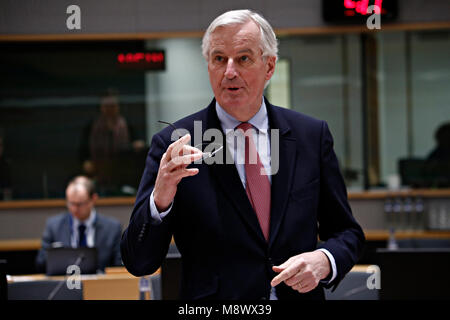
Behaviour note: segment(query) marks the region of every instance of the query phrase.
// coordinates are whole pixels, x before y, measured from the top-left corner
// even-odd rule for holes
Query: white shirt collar
[[[83,224],[87,227],[85,228],[92,228],[96,218],[96,210],[93,208],[88,219],[82,222],[78,219],[72,216],[73,220],[73,225],[74,229],[78,229],[79,224]]]
[[[268,123],[268,119],[267,110],[264,98],[262,98],[261,106],[258,111],[248,122],[260,131],[267,131],[269,126]],[[216,99],[216,111],[223,130],[225,132],[230,129],[234,130],[241,122],[236,119],[225,111],[219,104]]]

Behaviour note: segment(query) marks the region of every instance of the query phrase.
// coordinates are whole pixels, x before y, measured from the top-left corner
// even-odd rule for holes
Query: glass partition
[[[141,41],[19,42],[0,43],[1,68],[0,109],[0,200],[21,199],[63,198],[66,184],[72,176],[83,173],[95,177],[102,196],[133,196],[137,189],[152,135],[164,127],[157,120],[173,122],[208,105],[212,98],[206,63],[201,54],[201,38],[172,38]],[[364,37],[357,34],[279,36],[279,67],[265,93],[271,102],[327,121],[334,138],[336,153],[349,190],[406,186],[419,187],[449,187],[449,173],[450,71],[450,38],[448,30],[435,31],[413,31],[378,32]],[[139,68],[120,68],[118,55],[154,49],[164,52],[165,68],[158,70]],[[424,163],[435,157],[431,165],[427,170]]]

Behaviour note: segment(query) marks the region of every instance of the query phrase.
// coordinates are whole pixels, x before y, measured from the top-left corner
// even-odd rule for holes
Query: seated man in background
[[[36,258],[36,264],[37,272],[45,272],[47,254],[46,249],[59,246],[66,247],[96,247],[98,252],[98,269],[103,270],[108,266],[113,266],[122,265],[120,253],[121,225],[117,220],[112,218],[103,216],[97,213],[94,207],[95,203],[98,198],[93,181],[84,176],[79,176],[70,181],[66,189],[66,197],[68,212],[49,218],[46,224],[42,239],[42,246]]]

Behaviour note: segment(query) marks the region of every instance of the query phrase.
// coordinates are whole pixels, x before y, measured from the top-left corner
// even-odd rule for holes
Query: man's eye
[[[241,61],[245,62],[249,60],[249,57],[247,56],[242,56],[241,59]]]
[[[217,56],[213,59],[217,62],[223,62],[224,60],[225,59],[221,56]]]

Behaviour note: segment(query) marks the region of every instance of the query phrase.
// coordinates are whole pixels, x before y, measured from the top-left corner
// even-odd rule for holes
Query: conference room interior
[[[69,290],[65,284],[68,275],[48,275],[36,272],[35,260],[47,218],[66,211],[65,187],[75,175],[88,175],[96,181],[99,198],[96,207],[101,214],[119,219],[123,230],[128,225],[152,136],[167,125],[157,121],[172,122],[206,107],[213,98],[206,63],[201,53],[202,34],[209,22],[221,12],[242,7],[238,0],[231,4],[214,4],[201,1],[190,7],[178,0],[159,5],[165,18],[158,18],[161,12],[148,10],[136,11],[105,9],[104,24],[83,25],[83,15],[95,7],[82,7],[82,30],[70,30],[53,25],[37,27],[26,11],[19,12],[11,0],[6,7],[23,25],[0,23],[0,263],[3,299],[68,299],[101,300],[176,299],[180,276],[180,255],[173,240],[163,266],[154,274],[139,278],[133,276],[123,267],[108,267],[103,273],[82,275],[82,290]],[[381,19],[381,28],[370,29],[366,16],[359,20],[346,20],[358,14],[348,8],[326,16],[324,8],[330,1],[282,1],[271,3],[249,2],[273,24],[279,43],[279,56],[274,75],[264,93],[272,104],[285,107],[327,121],[334,139],[334,148],[347,189],[349,202],[354,216],[363,229],[366,239],[362,256],[335,291],[326,290],[327,300],[450,299],[448,288],[449,280],[441,275],[450,268],[450,9],[447,1],[391,1],[395,6],[386,6],[389,16]],[[112,93],[117,99],[120,114],[128,124],[130,141],[126,148],[110,157],[110,161],[93,163],[86,129],[102,112],[102,98]],[[131,31],[114,23],[119,14],[131,16],[122,20],[141,18]],[[417,270],[429,272],[427,280],[416,279]],[[69,13],[60,11],[64,27]],[[191,16],[186,22],[181,19],[187,9]],[[145,13],[155,20],[149,22],[141,17]],[[60,7],[50,0],[53,9]]]

